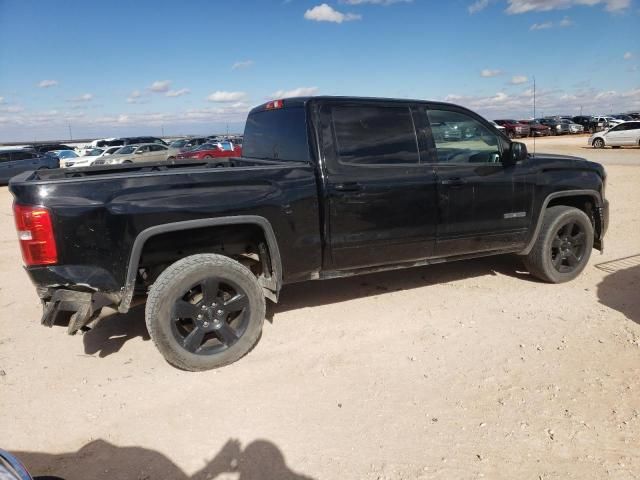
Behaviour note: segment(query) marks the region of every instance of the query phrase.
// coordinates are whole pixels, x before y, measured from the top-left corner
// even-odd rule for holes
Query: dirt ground
[[[141,307],[124,316],[107,311],[98,327],[83,336],[68,337],[62,327],[48,329],[39,325],[40,303],[21,265],[10,208],[11,196],[3,186],[0,199],[0,446],[17,453],[36,474],[56,474],[70,480],[101,479],[479,479],[640,479],[640,149],[592,151],[583,137],[537,139],[536,151],[579,155],[606,164],[609,175],[607,193],[613,211],[604,256],[595,252],[584,274],[569,285],[548,285],[532,280],[515,257],[496,257],[332,281],[305,283],[284,288],[281,304],[272,308],[261,339],[252,352],[230,367],[198,374],[183,372],[165,363],[146,334]]]

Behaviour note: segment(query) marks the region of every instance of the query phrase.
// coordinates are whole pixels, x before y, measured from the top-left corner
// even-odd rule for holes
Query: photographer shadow
[[[65,480],[111,480],[115,479],[122,480],[214,480],[218,478],[232,478],[240,480],[313,480],[312,478],[295,472],[287,466],[284,455],[275,444],[266,440],[255,440],[243,448],[239,440],[230,439],[205,467],[190,476],[164,455],[156,451],[140,447],[119,447],[102,440],[95,440],[85,445],[76,452],[57,454],[30,452],[13,452],[22,461],[33,476],[54,475]]]

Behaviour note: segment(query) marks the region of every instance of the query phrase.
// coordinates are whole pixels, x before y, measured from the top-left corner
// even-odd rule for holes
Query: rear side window
[[[245,142],[243,146],[243,156],[251,158],[291,161],[306,161],[310,159],[305,110],[297,107],[255,112],[249,115],[247,120],[244,134]]]
[[[335,134],[337,151],[340,163],[355,165],[379,165],[412,164],[419,163],[417,141],[410,109],[406,107],[364,106],[334,106],[332,110],[332,118]]]

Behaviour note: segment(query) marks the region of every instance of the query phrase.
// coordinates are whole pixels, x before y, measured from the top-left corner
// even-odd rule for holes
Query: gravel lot
[[[607,165],[612,216],[604,256],[595,252],[585,273],[573,283],[554,286],[532,280],[515,257],[499,257],[286,287],[280,304],[271,309],[261,340],[248,356],[227,368],[198,374],[182,372],[166,364],[147,336],[141,307],[124,316],[106,311],[99,326],[83,336],[68,337],[61,326],[50,329],[39,326],[40,304],[27,276],[23,273],[11,213],[11,196],[3,186],[0,190],[0,395],[0,446],[18,453],[35,474],[56,474],[69,480],[102,479],[476,479],[632,479],[640,477],[640,148],[596,151],[586,147],[586,137],[537,139],[535,150],[583,156]]]

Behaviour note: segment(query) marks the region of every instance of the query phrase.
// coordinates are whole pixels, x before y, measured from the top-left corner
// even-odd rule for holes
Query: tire
[[[197,254],[179,260],[162,272],[151,288],[148,296],[145,314],[146,324],[151,338],[160,352],[169,363],[179,368],[190,371],[202,371],[220,367],[235,362],[246,354],[256,343],[261,333],[265,315],[265,300],[263,292],[255,276],[243,265],[225,256],[214,254]]]
[[[121,163],[123,164],[132,164],[133,162],[129,160],[126,160]]]
[[[593,140],[592,145],[595,148],[603,148],[605,147],[605,143],[603,139],[601,138],[597,138]]]
[[[551,283],[563,283],[574,279],[584,270],[590,257],[594,239],[594,233],[592,224],[588,216],[582,211],[574,207],[562,206],[554,206],[547,209],[544,214],[543,223],[532,250],[524,259],[525,265],[531,274],[541,280]]]
[[[516,137],[515,132],[511,131],[507,131],[509,132],[507,134],[508,138],[513,139]]]
[[[210,160],[214,158],[210,155],[206,155],[202,158],[205,160]]]
[[[174,163],[175,163],[176,158],[175,156],[171,156],[167,158],[167,160],[168,162],[173,164]]]

